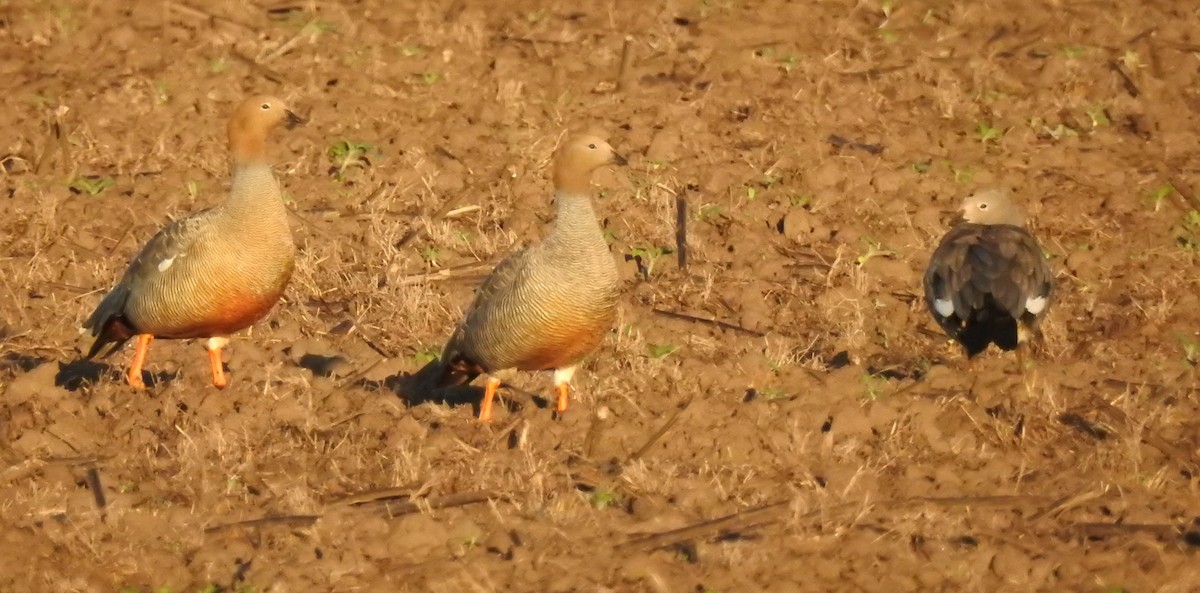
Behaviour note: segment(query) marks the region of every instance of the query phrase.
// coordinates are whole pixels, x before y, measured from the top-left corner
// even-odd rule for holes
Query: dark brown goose
[[[962,205],[962,221],[947,232],[934,252],[924,277],[925,300],[929,310],[943,330],[963,347],[968,359],[982,352],[992,343],[1005,351],[1017,349],[1023,338],[1024,329],[1035,330],[1039,321],[1049,309],[1053,291],[1053,278],[1039,244],[1025,227],[1024,214],[1005,190],[986,190],[966,198]]]

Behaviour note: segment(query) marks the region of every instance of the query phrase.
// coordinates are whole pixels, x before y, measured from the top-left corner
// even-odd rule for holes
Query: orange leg
[[[130,367],[127,373],[127,380],[130,385],[137,389],[143,389],[146,387],[142,377],[142,370],[147,354],[149,345],[153,338],[151,334],[140,334],[136,336],[136,347],[134,357]]]
[[[218,346],[208,348],[209,359],[212,373],[212,381],[214,386],[218,388],[224,388],[227,384],[227,379],[223,370],[223,366],[221,348]]]
[[[559,384],[556,386],[557,394],[557,402],[556,409],[559,415],[564,414],[568,407],[569,384],[564,382]]]
[[[486,384],[484,397],[481,403],[480,408],[479,420],[482,422],[490,422],[492,415],[493,401],[496,393],[502,382],[498,379],[493,377],[489,377]]]

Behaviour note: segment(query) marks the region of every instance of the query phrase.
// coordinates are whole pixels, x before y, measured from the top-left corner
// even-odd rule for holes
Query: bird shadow
[[[7,372],[18,373],[26,373],[46,362],[44,358],[33,356],[18,352],[7,352],[0,359],[0,368]]]
[[[404,373],[390,376],[380,381],[362,380],[358,382],[362,386],[388,392],[401,399],[408,408],[427,403],[455,406],[470,405],[474,415],[478,415],[480,406],[486,390],[482,387],[469,384],[440,387],[430,387],[426,367],[414,373]],[[550,400],[537,394],[531,393],[511,384],[503,383],[494,403],[511,413],[515,413],[525,407],[524,401],[531,402],[535,407],[544,409],[550,406]],[[519,397],[513,397],[509,394],[514,394]]]
[[[340,355],[330,356],[308,353],[299,358],[297,365],[308,370],[317,376],[328,377],[333,376],[338,369],[346,363],[346,358]]]
[[[73,392],[94,385],[104,379],[109,379],[115,382],[121,383],[125,381],[123,369],[104,363],[90,360],[78,360],[59,364],[59,371],[55,377],[55,385]],[[178,373],[160,371],[156,373],[143,371],[143,380],[148,388],[152,388],[160,384],[165,384],[177,378]]]

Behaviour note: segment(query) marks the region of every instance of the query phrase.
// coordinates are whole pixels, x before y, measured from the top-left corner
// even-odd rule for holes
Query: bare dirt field
[[[764,591],[1200,591],[1200,82],[1200,11],[1195,2],[985,0],[493,2],[0,0],[0,590],[175,593],[337,591],[722,593]],[[283,300],[265,321],[236,336],[226,355],[231,387],[213,389],[200,343],[155,341],[147,364],[151,387],[138,393],[121,380],[131,352],[81,363],[78,327],[142,243],[170,219],[220,202],[228,188],[223,122],[236,102],[253,91],[278,94],[311,121],[277,136],[270,150],[294,216],[298,269]],[[477,423],[478,387],[440,398],[404,389],[404,378],[436,355],[490,265],[541,235],[552,211],[547,159],[565,131],[601,126],[631,164],[597,175],[597,204],[625,281],[619,324],[576,376],[572,409],[560,420],[547,408],[549,374],[517,374],[491,426]],[[996,185],[1015,188],[1056,271],[1058,297],[1045,323],[1045,345],[1022,372],[1012,356],[989,351],[969,370],[923,308],[919,277],[953,207],[969,192]],[[687,267],[676,258],[676,208],[687,207]]]

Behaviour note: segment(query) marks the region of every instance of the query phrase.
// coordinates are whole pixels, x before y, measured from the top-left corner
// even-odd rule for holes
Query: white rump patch
[[[558,386],[564,384],[569,384],[577,367],[574,366],[558,368],[554,371],[553,380],[553,385]]]
[[[174,255],[173,257],[168,258],[164,259],[157,265],[158,272],[164,272],[171,267],[175,259]]]
[[[1036,315],[1043,311],[1047,304],[1047,299],[1044,295],[1039,297],[1027,299],[1025,306],[1026,309],[1029,314]]]
[[[941,317],[949,317],[955,313],[955,312],[952,300],[943,299],[934,299],[934,309]]]

